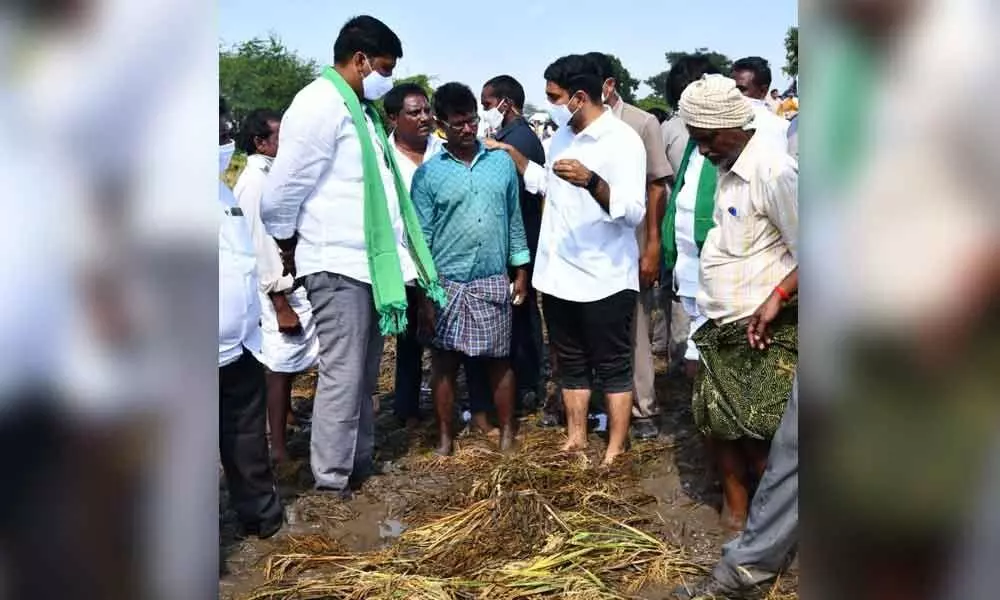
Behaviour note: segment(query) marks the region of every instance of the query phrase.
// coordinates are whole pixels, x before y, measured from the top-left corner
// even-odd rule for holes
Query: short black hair
[[[412,95],[418,95],[428,99],[428,93],[418,84],[411,82],[406,82],[394,86],[385,96],[383,100],[383,107],[386,115],[395,117],[402,111],[404,102],[406,98]]]
[[[401,42],[398,36],[383,22],[373,17],[366,15],[351,18],[341,29],[334,45],[334,61],[338,64],[342,64],[350,60],[358,51],[370,57],[382,57],[401,58],[403,54]]]
[[[509,99],[519,111],[523,109],[525,100],[525,93],[522,85],[510,75],[499,75],[491,79],[484,84],[484,87],[491,87],[496,97]]]
[[[606,54],[599,52],[591,52],[584,55],[584,56],[593,62],[602,81],[602,85],[605,80],[612,78],[617,80],[617,76],[610,57]]]
[[[706,74],[721,74],[720,70],[705,55],[687,55],[678,59],[672,64],[667,76],[666,85],[666,100],[671,107],[676,108],[684,89],[692,83],[701,79]]]
[[[468,86],[457,82],[451,82],[443,85],[436,90],[433,99],[433,107],[436,118],[445,121],[452,115],[465,114],[478,114],[478,105],[476,97]]]
[[[757,86],[768,87],[772,84],[772,75],[769,63],[766,59],[756,56],[751,56],[740,59],[733,63],[732,71],[748,71],[753,73],[753,81]]]
[[[237,148],[248,155],[252,155],[257,153],[255,138],[260,137],[268,137],[271,133],[270,122],[281,122],[281,115],[275,111],[268,109],[256,109],[248,114],[241,123],[239,131],[236,137],[236,142]]]
[[[593,102],[600,102],[604,80],[601,75],[595,62],[582,55],[568,55],[558,59],[548,66],[544,72],[545,80],[551,82],[568,91],[571,95],[579,91],[586,92]]]

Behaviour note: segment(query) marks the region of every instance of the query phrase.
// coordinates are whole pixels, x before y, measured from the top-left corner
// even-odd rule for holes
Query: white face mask
[[[570,111],[567,104],[558,105],[550,103],[548,109],[549,114],[554,123],[560,128],[567,127],[572,119],[579,110],[579,108],[575,111]]]
[[[224,173],[229,166],[235,151],[235,141],[232,141],[227,144],[220,146],[220,175]]]
[[[483,113],[482,118],[488,127],[494,130],[499,130],[502,126],[504,115],[499,109],[500,103],[497,106]]]
[[[392,89],[393,85],[392,78],[383,75],[374,69],[369,59],[366,58],[368,65],[372,70],[368,75],[364,77],[362,84],[364,98],[370,101],[374,101],[380,99]]]

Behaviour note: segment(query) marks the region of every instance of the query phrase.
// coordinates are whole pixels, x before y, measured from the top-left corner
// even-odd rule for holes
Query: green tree
[[[708,48],[696,48],[693,52],[681,51],[672,51],[665,54],[668,69],[649,78],[644,82],[653,89],[653,96],[657,97],[665,102],[666,98],[666,83],[670,66],[674,65],[677,61],[687,56],[703,56],[707,58],[711,64],[717,68],[720,72],[728,74],[731,70],[732,60],[725,55],[708,49]]]
[[[617,92],[624,102],[631,104],[635,104],[636,100],[635,94],[640,84],[639,80],[633,78],[631,74],[616,55],[606,54],[610,60],[615,79],[617,83]]]
[[[220,49],[219,57],[220,89],[230,105],[234,117],[238,122],[250,111],[261,107],[283,112],[298,92],[319,74],[319,65],[313,60],[306,60],[287,48],[276,35],[272,34],[267,38],[257,38],[237,44],[228,49]]]
[[[666,101],[662,97],[655,95],[650,95],[638,100],[635,105],[639,108],[647,112],[651,109],[655,108],[659,108],[665,111],[670,112],[671,109]]]
[[[436,77],[424,74],[418,74],[403,78],[394,79],[394,85],[399,85],[405,83],[415,83],[425,90],[429,97],[433,95],[435,88],[432,84]]]
[[[798,27],[789,27],[785,40],[786,58],[786,66],[782,69],[785,73],[794,79],[798,77]]]

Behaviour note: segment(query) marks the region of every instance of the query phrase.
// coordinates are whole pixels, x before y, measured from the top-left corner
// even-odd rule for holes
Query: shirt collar
[[[437,153],[441,146],[443,146],[443,141],[438,138],[434,133],[431,133],[428,138],[424,155],[425,159]],[[388,136],[387,140],[390,147],[394,151],[398,151],[395,140],[394,132]]]
[[[471,162],[470,167],[475,165],[486,153],[488,150],[484,144],[481,141],[477,140],[478,150],[476,154]],[[441,144],[440,155],[443,159],[449,159],[464,165],[466,163],[459,159],[450,152],[445,144]]]
[[[611,106],[611,111],[617,118],[621,119],[624,109],[625,104],[619,95],[618,100],[614,106]]]
[[[274,158],[266,156],[262,154],[254,154],[247,157],[247,164],[259,169],[266,173],[270,170],[272,163],[273,165]]]
[[[611,108],[605,107],[602,115],[596,119],[587,127],[577,135],[580,136],[586,136],[596,140],[600,139],[604,135],[611,130],[615,117]]]
[[[730,170],[730,172],[736,175],[745,181],[749,182],[757,163],[761,142],[757,141],[762,137],[760,133],[755,133],[751,138]]]
[[[510,134],[511,132],[520,127],[530,127],[522,116],[518,116],[506,126],[502,127],[495,135],[495,139],[503,141],[502,140]]]

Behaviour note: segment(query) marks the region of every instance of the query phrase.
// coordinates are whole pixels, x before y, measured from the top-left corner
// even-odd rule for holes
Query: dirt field
[[[271,540],[237,539],[233,514],[220,509],[221,547],[220,599],[246,600],[252,598],[564,598],[654,598],[682,582],[693,580],[713,565],[726,538],[718,523],[719,490],[706,466],[689,414],[690,385],[681,379],[667,378],[664,361],[658,361],[657,391],[664,412],[662,440],[638,444],[609,472],[597,468],[605,443],[601,433],[593,432],[588,455],[560,455],[557,451],[563,433],[534,428],[535,417],[524,418],[520,434],[521,452],[509,458],[496,453],[491,440],[469,435],[461,439],[456,457],[440,458],[431,455],[434,426],[429,422],[423,431],[408,434],[391,416],[393,345],[388,343],[382,367],[376,459],[382,473],[370,480],[352,501],[343,502],[312,492],[308,463],[308,431],[298,430],[291,438],[291,452],[296,461],[278,474],[289,523]],[[294,402],[296,413],[308,417],[315,376],[305,375],[297,382]],[[797,599],[797,579],[793,574],[780,581],[770,598]]]

